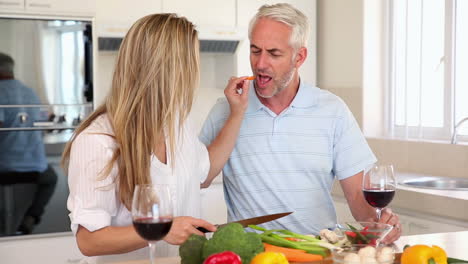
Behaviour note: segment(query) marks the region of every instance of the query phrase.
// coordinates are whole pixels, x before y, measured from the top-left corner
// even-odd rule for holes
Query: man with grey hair
[[[34,226],[38,224],[46,206],[54,191],[57,179],[56,175],[52,168],[48,166],[41,131],[21,130],[14,131],[0,131],[0,185],[9,185],[21,183],[33,183],[37,184],[37,189],[31,205],[26,212],[24,217],[17,230],[22,234],[28,234],[32,232]],[[39,118],[39,109],[36,107],[25,107],[25,105],[33,105],[42,104],[33,90],[14,78],[14,60],[8,55],[0,52],[0,128],[11,128],[32,127],[33,122]],[[5,107],[5,106],[19,105],[17,107]]]
[[[339,180],[354,217],[358,220],[376,220],[375,210],[365,201],[361,188],[363,172],[375,163],[376,159],[346,104],[337,96],[301,81],[298,70],[307,58],[308,51],[306,47],[310,27],[307,17],[300,11],[288,4],[263,5],[251,21],[249,28],[250,50],[250,62],[255,78],[249,97],[249,103],[235,148],[223,169],[223,181],[229,221],[270,214],[292,211],[290,215],[265,224],[264,227],[271,229],[287,229],[306,234],[318,234],[321,229],[336,228],[336,214],[331,193],[332,184],[335,178]],[[214,139],[228,116],[229,106],[225,100],[218,100],[206,120],[199,139],[207,145]],[[388,242],[396,240],[401,234],[398,216],[385,209],[380,221],[397,226],[394,232],[388,236]],[[202,183],[202,187],[209,187],[213,177]]]

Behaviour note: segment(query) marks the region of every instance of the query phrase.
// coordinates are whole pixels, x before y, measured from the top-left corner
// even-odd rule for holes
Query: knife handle
[[[203,227],[197,227],[196,229],[204,233],[207,233],[212,232]],[[218,224],[215,225],[218,229],[219,225]]]
[[[204,233],[206,233],[210,232],[210,231],[202,227],[197,227],[196,229]]]

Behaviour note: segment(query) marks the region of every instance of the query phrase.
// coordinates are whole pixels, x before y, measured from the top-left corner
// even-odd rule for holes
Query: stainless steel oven
[[[35,227],[44,222],[48,206],[54,202],[54,197],[60,196],[59,207],[65,207],[65,200],[67,195],[66,178],[59,165],[60,156],[64,145],[69,139],[74,129],[93,109],[93,26],[92,19],[29,17],[5,17],[0,16],[0,228],[0,235],[10,235],[16,233],[36,201],[42,201],[33,214],[40,215],[30,224]],[[41,191],[44,186],[44,179],[39,177],[48,177],[48,192]],[[25,191],[25,185],[32,185],[30,191]],[[25,197],[26,202],[18,201],[20,197]],[[66,214],[65,208],[60,209]]]

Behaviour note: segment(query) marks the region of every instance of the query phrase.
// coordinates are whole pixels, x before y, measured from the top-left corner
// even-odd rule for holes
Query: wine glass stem
[[[152,264],[156,264],[156,242],[149,242],[148,245],[149,243],[150,259],[150,263]]]
[[[377,221],[379,221],[381,217],[381,210],[383,209],[379,208],[376,208],[376,211]]]

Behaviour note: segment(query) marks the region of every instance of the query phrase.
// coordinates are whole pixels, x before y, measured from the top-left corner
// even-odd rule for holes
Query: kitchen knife
[[[218,229],[219,228],[228,224],[233,223],[238,223],[240,224],[244,227],[248,227],[248,225],[255,225],[264,223],[283,217],[292,213],[293,212],[286,212],[284,213],[280,213],[267,215],[256,217],[240,220],[227,223],[218,225],[216,225]],[[204,233],[211,232],[206,229],[202,227],[197,227],[198,230]]]

